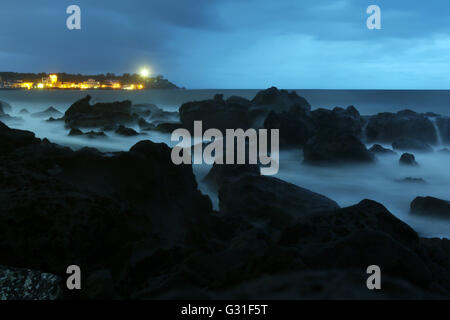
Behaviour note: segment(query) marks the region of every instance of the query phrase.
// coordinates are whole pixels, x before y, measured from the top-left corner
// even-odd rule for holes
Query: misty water
[[[355,166],[327,167],[316,167],[304,165],[302,151],[281,151],[280,156],[280,170],[276,177],[327,196],[342,206],[354,205],[363,199],[370,199],[380,202],[399,218],[413,227],[420,235],[428,237],[450,237],[450,220],[411,215],[409,211],[410,202],[417,196],[430,196],[450,200],[450,155],[446,153],[415,153],[419,167],[403,167],[398,164],[399,156],[378,156],[376,164]],[[24,121],[5,123],[11,127],[32,131],[40,138],[48,138],[50,141],[76,149],[86,146],[98,148],[103,151],[118,151],[127,150],[137,142],[146,139],[174,146],[177,142],[170,141],[170,135],[151,131],[139,136],[127,138],[108,132],[108,137],[93,139],[68,136],[68,131],[61,122],[46,122],[45,119],[34,118],[29,115],[20,114],[20,110],[25,108],[31,113],[42,111],[52,106],[64,113],[72,103],[88,94],[92,96],[92,103],[118,101],[129,99],[135,104],[142,103],[152,103],[167,111],[176,111],[183,102],[208,99],[221,92],[226,97],[237,95],[251,99],[259,90],[174,90],[111,91],[0,91],[0,99],[9,103],[13,108],[12,116],[21,117]],[[421,112],[432,112],[450,116],[450,106],[442,102],[450,101],[450,91],[420,91],[312,90],[297,90],[298,94],[303,96],[316,108],[354,105],[362,115],[367,115],[390,111],[395,112],[406,108]],[[210,196],[215,207],[218,207],[217,195],[206,187],[201,181],[210,168],[206,165],[195,165],[194,170],[201,190]],[[407,177],[424,179],[426,183],[408,183],[399,181]],[[438,150],[446,146],[434,146]]]

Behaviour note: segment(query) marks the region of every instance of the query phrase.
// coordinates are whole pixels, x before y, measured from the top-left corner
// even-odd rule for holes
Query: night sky
[[[270,0],[71,0],[2,1],[0,12],[0,71],[33,72],[64,72],[89,74],[112,72],[119,74],[137,72],[141,66],[149,66],[155,74],[162,74],[177,85],[189,88],[263,88],[275,85],[281,88],[392,89],[448,89],[450,64],[450,2],[442,0],[412,1],[394,0],[376,0],[372,1],[352,0],[330,1]],[[66,28],[66,8],[73,3],[81,7],[82,29],[71,31]],[[380,6],[382,17],[382,30],[368,30],[366,26],[366,8],[372,4]]]

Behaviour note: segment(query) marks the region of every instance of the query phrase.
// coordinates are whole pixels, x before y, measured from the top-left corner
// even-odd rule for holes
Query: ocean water
[[[375,164],[356,166],[330,167],[315,167],[304,165],[302,150],[296,151],[282,151],[280,155],[280,170],[276,177],[330,197],[342,206],[354,205],[363,199],[372,199],[385,205],[393,214],[413,227],[420,235],[428,237],[450,237],[450,220],[411,215],[409,211],[410,202],[417,196],[431,196],[450,200],[450,155],[442,153],[417,153],[416,157],[420,167],[401,167],[398,163],[399,156],[380,156]],[[251,99],[259,90],[162,90],[140,91],[7,91],[1,90],[0,99],[11,104],[13,108],[12,115],[22,117],[24,122],[6,123],[11,127],[32,131],[40,138],[47,138],[53,142],[71,147],[75,149],[85,146],[95,147],[103,151],[114,151],[127,150],[140,140],[148,139],[173,146],[178,142],[172,142],[169,134],[151,132],[135,137],[126,138],[108,132],[108,138],[92,139],[67,136],[68,132],[62,123],[48,123],[43,120],[20,114],[21,108],[26,108],[30,113],[42,111],[52,106],[64,113],[72,103],[88,94],[92,95],[92,102],[106,102],[129,99],[135,103],[153,103],[168,111],[176,111],[183,102],[210,98],[219,93],[227,97],[234,95],[242,96]],[[388,111],[393,112],[407,108],[420,112],[433,112],[450,116],[450,91],[407,91],[353,90],[297,90],[298,94],[303,96],[316,108],[354,105],[363,116]],[[215,207],[218,207],[217,194],[207,188],[202,182],[210,167],[206,165],[194,165],[194,171],[202,191],[210,196]],[[398,181],[408,177],[425,179],[425,183],[407,183]],[[446,146],[435,146],[436,150]]]

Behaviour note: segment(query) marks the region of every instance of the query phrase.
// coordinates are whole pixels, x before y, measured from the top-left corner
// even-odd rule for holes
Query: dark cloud
[[[447,16],[450,3],[439,0],[418,1],[390,0],[376,0],[382,11],[382,30],[370,31],[365,27],[366,9],[373,2],[362,0],[323,0],[309,1],[287,0],[78,0],[17,0],[3,3],[0,13],[0,70],[19,71],[61,71],[82,73],[133,72],[141,65],[150,65],[154,70],[187,87],[261,87],[274,84],[286,87],[367,87],[385,84],[398,87],[412,86],[411,77],[420,71],[422,75],[417,86],[441,86],[442,77],[437,74],[446,66],[450,28]],[[70,31],[66,29],[66,7],[72,4],[80,5],[82,12],[82,31]],[[392,70],[400,71],[394,77]]]

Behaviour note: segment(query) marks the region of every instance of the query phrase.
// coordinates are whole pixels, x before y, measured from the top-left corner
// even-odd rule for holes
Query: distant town
[[[148,70],[143,69],[140,73],[117,75],[111,73],[96,75],[66,74],[68,73],[37,73],[39,74],[29,73],[0,72],[0,89],[21,90],[51,90],[55,89],[70,90],[91,90],[95,89],[102,90],[133,90],[156,89],[178,89],[177,86],[166,79],[162,76],[151,77]]]

